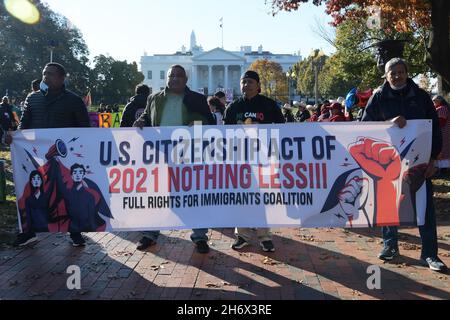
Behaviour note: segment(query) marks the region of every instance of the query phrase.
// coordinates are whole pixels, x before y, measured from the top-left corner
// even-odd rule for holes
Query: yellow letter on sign
[[[104,128],[110,128],[111,126],[111,119],[112,121],[111,113],[100,113],[99,116],[99,127]]]

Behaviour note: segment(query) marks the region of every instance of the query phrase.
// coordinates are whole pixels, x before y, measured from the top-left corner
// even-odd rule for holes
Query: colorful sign
[[[244,227],[356,227],[423,224],[426,204],[424,176],[431,150],[431,121],[413,120],[402,130],[390,123],[307,123],[303,124],[214,126],[103,129],[93,128],[26,130],[14,132],[12,147],[15,185],[18,202],[18,214],[22,230],[61,232],[72,231],[104,231]]]

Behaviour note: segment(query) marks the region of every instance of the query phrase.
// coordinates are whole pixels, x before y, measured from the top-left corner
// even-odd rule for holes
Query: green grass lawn
[[[0,249],[10,247],[10,243],[15,240],[15,235],[17,232],[17,214],[16,199],[12,171],[12,166],[9,148],[0,145],[0,159],[6,159],[7,196],[6,203],[0,203]],[[447,225],[450,220],[450,173],[447,172],[445,176],[433,180],[435,201],[438,224],[445,222]]]

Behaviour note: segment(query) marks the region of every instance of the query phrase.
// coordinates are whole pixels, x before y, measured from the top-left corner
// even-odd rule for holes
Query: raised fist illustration
[[[395,147],[386,142],[375,140],[371,138],[359,138],[357,142],[349,146],[349,152],[356,161],[365,172],[375,178],[393,180],[398,179],[401,169],[401,163],[400,156]]]
[[[349,180],[341,191],[338,195],[340,205],[351,225],[354,219],[358,216],[359,211],[363,206],[366,201],[368,196],[368,192],[369,184],[368,179],[355,176]]]
[[[401,161],[400,156],[396,148],[388,143],[368,138],[359,138],[357,142],[349,146],[349,152],[356,161],[365,172],[374,179],[375,184],[374,188],[375,192],[375,204],[374,225],[379,226],[394,226],[399,225],[398,199],[399,185],[393,182],[399,178],[401,170]]]

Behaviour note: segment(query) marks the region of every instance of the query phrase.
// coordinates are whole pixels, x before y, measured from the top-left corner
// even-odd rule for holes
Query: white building
[[[165,86],[166,80],[166,72],[171,65],[178,64],[183,66],[186,70],[188,77],[188,85],[192,90],[211,95],[220,90],[222,90],[235,97],[240,95],[240,77],[242,73],[246,71],[253,61],[260,59],[266,59],[274,61],[280,64],[285,72],[296,63],[302,59],[299,54],[274,54],[267,51],[263,51],[263,47],[259,46],[258,51],[252,51],[251,46],[242,46],[240,51],[228,51],[221,48],[216,48],[209,51],[204,51],[201,46],[197,45],[195,33],[191,32],[190,47],[188,51],[183,45],[182,49],[174,54],[157,54],[150,56],[145,53],[141,58],[141,71],[145,77],[144,83],[148,85],[151,89],[152,93],[162,90]]]

